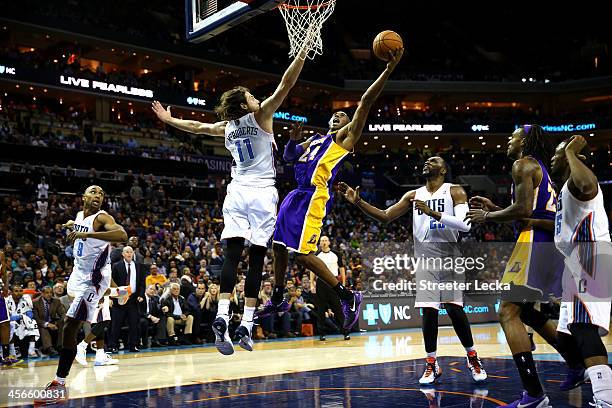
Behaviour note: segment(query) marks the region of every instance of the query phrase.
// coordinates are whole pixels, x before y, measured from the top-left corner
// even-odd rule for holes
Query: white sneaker
[[[87,344],[82,345],[80,342],[77,346],[77,353],[75,357],[75,359],[79,364],[83,366],[87,366],[88,364],[86,357],[87,345]]]
[[[589,402],[589,405],[596,408],[612,408],[612,403],[609,403],[605,401],[597,399],[594,395],[593,400],[593,402]]]
[[[426,360],[426,364],[425,371],[419,381],[420,385],[429,385],[434,384],[437,379],[441,376],[442,372],[439,366],[436,358],[432,357],[428,357]]]
[[[117,359],[113,359],[110,354],[111,353],[106,353],[102,352],[104,353],[97,353],[94,365],[97,366],[101,366],[114,365],[118,364],[119,360]]]
[[[468,355],[466,358],[467,362],[467,367],[470,371],[473,379],[476,382],[481,382],[487,380],[487,374],[482,365],[481,361],[478,357],[476,353],[472,356]]]

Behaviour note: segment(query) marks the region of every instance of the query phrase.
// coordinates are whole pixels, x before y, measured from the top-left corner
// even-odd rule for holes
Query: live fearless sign
[[[70,76],[60,75],[60,84],[71,87],[88,89],[94,91],[101,91],[109,93],[119,94],[142,97],[146,98],[153,99],[154,95],[153,90],[145,89],[119,84],[108,83],[102,81],[92,80]]]

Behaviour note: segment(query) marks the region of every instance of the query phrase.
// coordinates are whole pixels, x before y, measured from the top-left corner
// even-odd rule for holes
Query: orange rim
[[[317,5],[307,6],[290,5],[285,3],[281,3],[278,7],[281,8],[293,10],[315,10],[321,8],[325,8],[329,6],[332,1],[328,1]]]

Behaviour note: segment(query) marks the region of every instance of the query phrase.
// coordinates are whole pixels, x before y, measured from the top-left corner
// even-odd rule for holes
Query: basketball
[[[389,30],[386,30],[379,33],[375,38],[373,42],[373,51],[376,57],[384,61],[389,61],[389,52],[394,51],[402,47],[403,47],[403,41],[400,35],[393,31]]]

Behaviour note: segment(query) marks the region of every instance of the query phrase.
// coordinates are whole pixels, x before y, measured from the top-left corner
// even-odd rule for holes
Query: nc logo
[[[391,304],[379,304],[379,315],[381,319],[385,324],[389,324],[391,320],[392,311]]]

